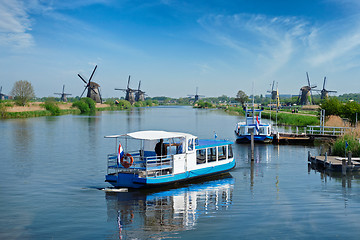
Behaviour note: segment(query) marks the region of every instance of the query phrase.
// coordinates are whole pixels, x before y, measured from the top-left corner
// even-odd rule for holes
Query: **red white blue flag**
[[[260,123],[257,115],[256,118],[256,125],[255,126],[257,131],[259,131],[259,127]]]
[[[124,153],[123,149],[120,142],[119,144],[118,153],[117,161],[118,165],[120,165],[120,161],[122,157],[123,159]]]

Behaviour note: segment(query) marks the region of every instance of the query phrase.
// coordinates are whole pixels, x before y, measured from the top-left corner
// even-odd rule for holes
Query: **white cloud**
[[[262,76],[273,74],[288,63],[291,59],[294,53],[298,50],[298,46],[302,44],[308,36],[310,31],[308,22],[296,17],[270,17],[263,15],[238,14],[230,16],[216,15],[212,15],[199,19],[198,22],[206,31],[210,33],[208,37],[210,43],[226,47],[231,49],[257,66],[257,68],[262,67]]]
[[[22,2],[15,0],[3,0],[2,4],[0,4],[0,46],[21,48],[28,47],[33,45],[33,38],[29,31],[31,31],[31,20],[27,12],[26,8]]]

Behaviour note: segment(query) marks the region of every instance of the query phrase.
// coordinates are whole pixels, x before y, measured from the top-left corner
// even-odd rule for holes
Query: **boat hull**
[[[236,164],[234,159],[230,162],[225,164],[214,166],[210,166],[205,168],[188,171],[183,173],[175,174],[171,174],[154,177],[140,177],[136,174],[126,173],[119,173],[118,175],[114,174],[110,175],[106,175],[106,181],[113,185],[114,187],[135,188],[146,188],[157,187],[185,181],[188,181],[200,178],[227,172],[234,168]]]
[[[273,140],[273,136],[263,135],[254,135],[254,142],[261,143],[271,143]],[[242,136],[236,135],[236,142],[239,143],[247,143],[251,142],[251,135],[240,135]]]

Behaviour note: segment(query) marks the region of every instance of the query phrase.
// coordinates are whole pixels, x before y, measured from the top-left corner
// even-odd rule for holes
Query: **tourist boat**
[[[105,136],[105,138],[111,138],[115,139],[115,152],[107,155],[107,173],[105,181],[117,188],[140,188],[167,185],[178,182],[227,172],[235,167],[235,160],[233,156],[232,145],[233,141],[215,139],[209,140],[202,140],[188,133],[157,131],[140,131],[121,135]],[[156,154],[155,149],[158,144],[162,144],[161,153]]]
[[[246,115],[246,122],[240,122],[236,124],[235,130],[236,142],[239,143],[247,143],[251,141],[251,132],[254,131],[254,142],[268,143],[272,142],[273,138],[271,130],[271,125],[269,124],[262,124],[261,121],[261,114],[262,110],[260,109],[249,109],[247,107],[245,111]]]

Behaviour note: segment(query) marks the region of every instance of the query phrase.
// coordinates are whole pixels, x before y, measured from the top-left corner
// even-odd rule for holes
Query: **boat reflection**
[[[131,192],[106,192],[107,209],[108,221],[113,222],[118,229],[114,234],[119,234],[119,238],[132,238],[143,239],[151,237],[162,238],[159,236],[166,236],[177,231],[189,230],[195,227],[199,217],[205,214],[213,214],[217,211],[226,211],[232,203],[234,184],[234,180],[229,173],[216,178],[213,178],[209,181],[189,184],[173,189],[144,190]]]

